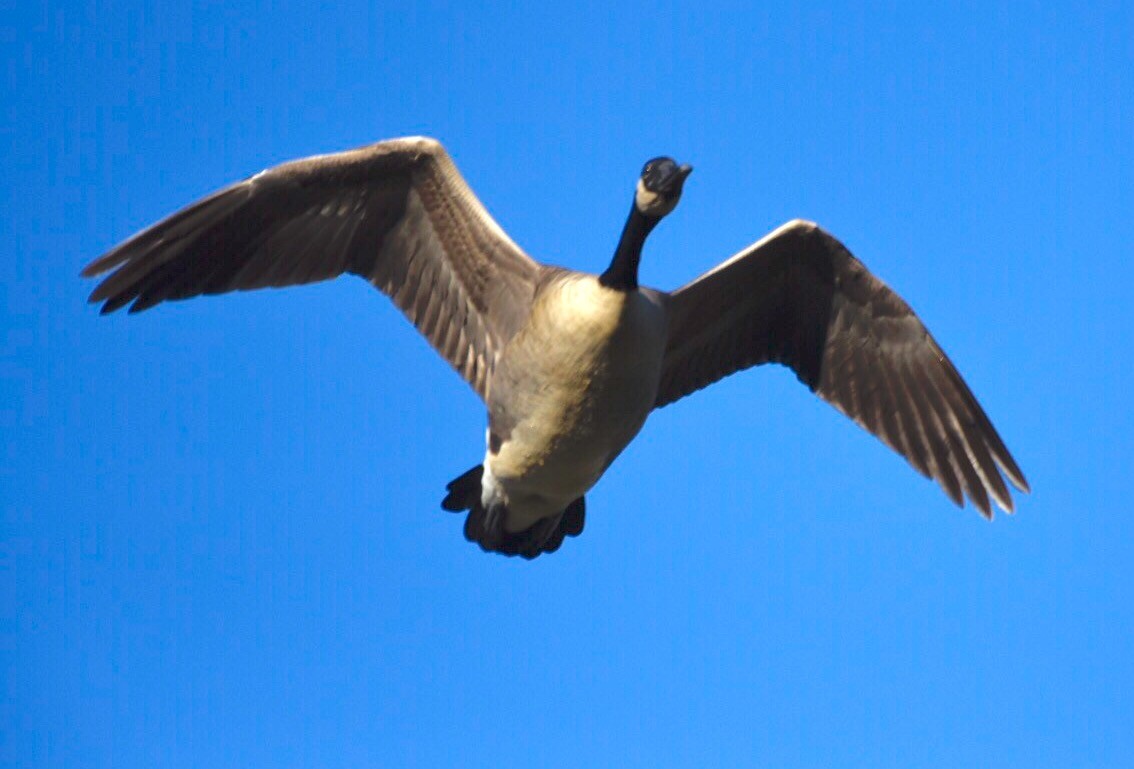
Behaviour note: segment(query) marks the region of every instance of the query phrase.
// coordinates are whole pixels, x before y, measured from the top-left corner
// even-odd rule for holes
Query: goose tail
[[[477,543],[485,552],[495,552],[510,556],[518,556],[531,560],[544,553],[556,552],[568,536],[578,536],[583,530],[585,522],[585,500],[580,496],[560,513],[540,520],[525,530],[518,532],[505,531],[504,522],[508,513],[506,504],[497,502],[486,507],[482,502],[483,465],[477,465],[449,483],[441,507],[450,512],[468,512],[464,528],[465,539]]]

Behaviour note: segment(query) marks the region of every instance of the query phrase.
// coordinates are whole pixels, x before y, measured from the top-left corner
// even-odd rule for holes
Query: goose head
[[[652,219],[659,220],[674,210],[680,198],[685,180],[693,169],[687,164],[679,165],[671,158],[662,156],[648,161],[643,168],[637,184],[635,199],[635,208],[643,215]]]

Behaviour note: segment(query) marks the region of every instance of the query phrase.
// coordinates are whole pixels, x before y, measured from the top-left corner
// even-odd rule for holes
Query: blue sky
[[[1119,767],[1134,758],[1134,520],[1127,494],[1133,443],[1129,268],[1134,231],[1134,17],[1129,3],[967,3],[936,10],[906,4],[574,3],[567,9],[466,4],[233,4],[205,9],[130,2],[83,5],[25,3],[2,13],[0,324],[0,764],[16,767],[743,765],[797,767]],[[484,413],[477,399],[384,299],[359,280],[165,305],[140,316],[97,317],[79,267],[145,225],[222,185],[284,160],[419,132],[441,138],[492,214],[536,258],[596,271],[608,262],[642,161],[664,152],[696,166],[680,208],[650,238],[642,281],[663,288],[677,287],[790,217],[817,219],[910,301],[963,372],[1034,485],[1013,518],[958,510],[902,461],[775,368],[745,372],[657,414],[589,497],[586,533],[531,564],[485,555],[462,539],[459,519],[437,509],[446,482],[482,457]]]

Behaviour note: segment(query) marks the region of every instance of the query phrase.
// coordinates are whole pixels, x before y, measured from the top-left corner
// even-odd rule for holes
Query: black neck
[[[636,204],[632,204],[631,212],[624,227],[619,243],[612,260],[606,271],[599,276],[600,285],[622,291],[635,291],[638,287],[638,272],[642,249],[646,238],[660,219],[645,216],[638,209]]]

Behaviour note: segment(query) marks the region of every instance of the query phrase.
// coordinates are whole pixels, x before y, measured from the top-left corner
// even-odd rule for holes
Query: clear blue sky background
[[[0,765],[16,767],[269,767],[449,766],[1118,767],[1134,758],[1134,516],[1128,494],[1133,454],[1130,267],[1134,240],[1134,12],[1130,3],[966,3],[938,11],[893,4],[572,3],[569,10],[430,3],[266,4],[194,9],[128,1],[78,6],[22,2],[2,14],[0,353]],[[961,368],[1035,486],[1013,518],[958,510],[904,462],[809,394],[785,369],[752,370],[658,413],[590,496],[586,534],[532,564],[485,555],[462,539],[460,518],[438,511],[444,484],[483,456],[482,405],[383,298],[359,280],[166,305],[141,316],[98,318],[79,267],[135,231],[215,188],[283,160],[418,132],[439,137],[499,222],[535,257],[597,271],[609,260],[642,161],[665,152],[697,166],[680,208],[650,240],[642,272],[647,284],[675,288],[792,216],[819,220],[910,301]]]

